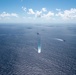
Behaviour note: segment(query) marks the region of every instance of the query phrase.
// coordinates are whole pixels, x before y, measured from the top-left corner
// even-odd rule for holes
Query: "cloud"
[[[28,12],[26,13],[30,14],[34,14],[36,13],[32,10],[34,9],[28,9]]]
[[[56,11],[58,12],[53,12],[49,10],[48,9],[48,12],[46,8],[41,8],[41,10],[34,10],[31,8],[32,9],[28,9],[27,14],[28,12],[28,17],[35,18],[35,19],[39,18],[43,19],[47,20],[45,19],[49,20],[50,20],[50,19],[55,21],[56,23],[56,21],[59,22],[71,22],[69,21],[74,22],[75,22],[76,18],[76,9],[74,8],[72,8],[68,10],[64,10],[64,11],[60,9],[57,8]],[[29,15],[30,14],[32,15]]]
[[[36,11],[35,16],[37,17],[41,17],[42,13],[42,11]]]
[[[54,16],[54,12],[53,14],[50,10],[46,15],[48,17]]]
[[[42,11],[45,12],[48,10],[46,8],[42,8]]]
[[[76,19],[76,9],[74,8],[69,9],[71,10],[65,10],[61,12],[61,11],[56,14],[56,16],[60,17],[65,20]]]
[[[26,7],[23,7],[22,5],[22,10],[26,12]]]
[[[42,8],[41,11],[37,10],[33,11],[33,9],[28,9],[28,12],[27,13],[35,16],[36,17],[41,17],[44,11],[45,12],[48,10],[46,8]]]
[[[42,14],[44,15],[41,17],[45,18],[49,18],[55,15],[54,14],[54,13],[50,11],[46,14]]]
[[[65,22],[69,23],[67,22],[71,23],[75,22],[76,24],[76,8],[72,8],[68,10],[55,9],[58,11],[54,12],[53,12],[49,10],[48,10],[45,8],[41,8],[41,10],[33,10],[32,8],[28,9],[27,8],[22,6],[23,11],[27,13],[23,14],[22,13],[19,15],[15,13],[10,13],[4,12],[0,13],[0,22],[23,22],[21,23],[26,22],[43,22],[44,24],[44,22],[48,23],[52,22],[50,23],[56,22],[60,22],[58,23],[62,22],[61,23]]]
[[[41,17],[42,11],[38,11],[38,10],[34,12],[33,9],[28,9],[28,12],[27,13],[35,16],[36,17]]]
[[[9,17],[11,15],[9,13],[3,12],[4,13],[0,14],[0,17]]]
[[[61,9],[56,8],[56,11],[61,11]]]
[[[18,17],[18,14],[14,13],[11,13],[10,16],[13,17]]]
[[[35,16],[36,18],[38,17],[42,18],[40,17],[46,18],[54,16],[54,15],[55,14],[50,11],[49,10],[48,12],[46,8],[42,8],[40,12],[39,10],[33,11],[33,9],[29,9],[27,13]],[[47,11],[47,13],[45,13],[46,11]]]
[[[0,14],[0,16],[1,18],[6,17],[18,17],[18,14],[14,13],[8,13],[4,12]]]

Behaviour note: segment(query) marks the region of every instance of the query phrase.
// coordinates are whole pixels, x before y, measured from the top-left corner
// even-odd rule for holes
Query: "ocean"
[[[0,75],[76,75],[76,24],[43,24],[0,24]],[[37,33],[39,33],[41,46],[41,53],[38,53],[37,48],[38,50],[38,38]]]

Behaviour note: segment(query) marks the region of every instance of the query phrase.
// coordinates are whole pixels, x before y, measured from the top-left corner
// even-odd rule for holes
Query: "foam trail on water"
[[[54,39],[62,42],[66,41],[64,40],[59,38],[56,38]]]
[[[41,45],[40,34],[38,34],[38,53],[41,53]]]
[[[41,53],[41,46],[39,44],[38,49],[38,53]]]
[[[35,48],[34,49],[35,51],[39,51]]]

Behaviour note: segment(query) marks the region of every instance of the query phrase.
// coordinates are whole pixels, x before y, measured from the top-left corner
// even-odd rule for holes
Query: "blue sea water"
[[[57,25],[49,24],[44,25],[34,24],[35,25],[31,24],[0,24],[0,75],[76,75],[76,24],[61,24]],[[40,36],[41,49],[41,53],[38,53],[35,49],[39,48],[38,47],[38,41],[37,32],[39,32]],[[66,41],[61,41],[54,39],[56,38],[61,39],[65,40]]]

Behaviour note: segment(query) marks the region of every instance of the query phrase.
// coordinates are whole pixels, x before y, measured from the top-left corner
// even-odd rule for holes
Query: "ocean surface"
[[[40,24],[0,24],[0,75],[76,75],[76,24],[58,24],[60,25],[48,24],[44,25]],[[41,53],[39,53],[37,52],[38,44],[38,38],[37,33],[41,34],[40,35],[41,43]],[[62,40],[59,40],[60,39]]]

